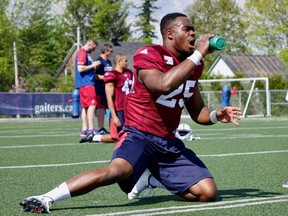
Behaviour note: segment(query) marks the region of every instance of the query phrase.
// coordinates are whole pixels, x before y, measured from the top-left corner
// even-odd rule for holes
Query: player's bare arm
[[[197,86],[196,86],[192,97],[187,101],[185,103],[187,110],[191,117],[196,123],[204,125],[210,125],[215,123],[211,121],[211,115],[214,111],[205,106],[201,95],[199,90]],[[215,117],[215,121],[219,121],[223,123],[228,123],[230,122],[236,126],[239,126],[239,123],[235,120],[240,120],[240,116],[242,113],[240,108],[236,107],[231,107],[230,106],[226,107],[217,109]]]
[[[101,64],[101,62],[99,61],[95,61],[90,65],[78,65],[78,70],[80,73],[83,72],[88,71],[94,68],[94,69],[98,68]]]
[[[198,65],[191,59],[186,59],[180,64],[172,68],[168,72],[164,73],[156,69],[143,69],[138,72],[138,76],[141,82],[143,82],[149,90],[162,94],[166,94],[171,92],[179,87],[182,83],[186,81],[193,71],[193,69]],[[209,43],[209,38],[212,37],[212,34],[201,35],[202,40],[198,43],[197,50],[203,57],[208,53]],[[191,56],[195,55],[194,52]],[[195,39],[194,41],[193,43],[195,43]]]
[[[117,117],[114,104],[113,100],[114,94],[114,90],[115,88],[113,83],[111,82],[107,82],[109,83],[105,83],[105,92],[107,100],[107,104],[111,114],[111,115],[113,119],[116,115]]]

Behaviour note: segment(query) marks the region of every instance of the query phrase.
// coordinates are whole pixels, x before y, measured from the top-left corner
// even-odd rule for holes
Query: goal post
[[[242,117],[253,117],[262,116],[271,117],[271,103],[269,89],[269,79],[266,77],[258,77],[256,78],[238,78],[216,79],[205,79],[199,80],[199,88],[205,102],[207,106],[212,108],[216,108],[221,106],[221,90],[224,85],[229,85],[231,88],[235,87],[236,92],[230,97],[230,105],[240,107],[242,111]]]

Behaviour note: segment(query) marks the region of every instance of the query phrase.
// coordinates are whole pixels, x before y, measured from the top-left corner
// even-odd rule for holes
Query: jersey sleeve
[[[86,53],[84,49],[80,49],[78,53],[77,59],[78,65],[86,65],[87,63]]]
[[[112,82],[114,83],[115,82],[117,78],[115,74],[116,73],[111,72],[113,71],[109,71],[105,73],[104,76],[104,81],[105,83]]]
[[[139,49],[138,49],[134,55],[133,58],[133,65],[134,67],[137,71],[141,69],[157,69],[161,70],[162,68],[163,60],[160,54],[153,48],[155,47],[143,47]]]

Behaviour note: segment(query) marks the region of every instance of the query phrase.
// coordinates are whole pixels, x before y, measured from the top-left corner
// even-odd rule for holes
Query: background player
[[[99,57],[95,60],[99,60],[102,64],[97,68],[96,73],[96,85],[95,83],[97,102],[96,112],[98,127],[98,132],[101,134],[105,134],[110,133],[104,128],[105,112],[108,107],[107,106],[107,101],[105,91],[105,87],[104,76],[105,72],[113,70],[112,65],[112,64],[109,58],[112,54],[113,50],[111,45],[105,43],[101,49],[101,53]]]
[[[110,134],[97,135],[89,134],[79,142],[116,142],[118,138],[118,135],[122,128],[124,124],[124,108],[125,104],[126,96],[130,91],[132,85],[132,81],[133,74],[131,70],[127,69],[128,62],[125,54],[117,53],[114,58],[115,69],[111,71],[106,72],[104,75],[105,89],[108,107],[110,111],[111,118],[110,119]]]
[[[87,135],[88,131],[95,132],[94,129],[94,116],[96,104],[95,81],[95,69],[100,66],[101,62],[92,60],[89,54],[97,48],[98,44],[96,40],[88,40],[84,46],[77,52],[75,59],[75,88],[79,89],[80,99],[82,110],[81,116],[82,120],[82,131],[80,132],[80,136],[84,136]]]

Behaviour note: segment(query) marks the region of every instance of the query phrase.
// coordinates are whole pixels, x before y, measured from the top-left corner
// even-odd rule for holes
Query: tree
[[[194,26],[198,38],[202,34],[208,33],[212,33],[216,36],[221,36],[225,38],[227,43],[227,48],[221,52],[232,53],[251,53],[247,48],[247,42],[245,39],[246,35],[244,22],[242,20],[242,13],[241,9],[237,6],[233,0],[195,0],[195,2],[189,6],[186,10],[188,15],[191,21]],[[218,52],[213,53],[215,54],[210,55],[205,58],[206,68],[209,68],[218,53]]]
[[[99,39],[106,40],[114,40],[114,39],[123,41],[127,41],[130,37],[130,30],[131,24],[129,25],[126,24],[126,19],[128,15],[128,10],[129,4],[124,2],[123,0],[95,0],[95,4],[97,5],[97,10],[93,17],[93,33],[96,34]]]
[[[126,25],[126,19],[128,15],[127,10],[130,4],[124,3],[124,0],[64,0],[64,5],[66,5],[65,13],[63,15],[63,20],[67,27],[75,31],[78,26],[80,27],[81,37],[82,42],[87,40],[87,38],[95,38],[101,40],[111,40],[115,38],[124,41],[128,40],[130,36],[130,25]],[[76,32],[73,33],[76,35]]]
[[[250,45],[253,49],[255,53],[262,54],[270,54],[274,55],[279,53],[279,52],[287,47],[288,29],[288,13],[287,15],[288,7],[288,1],[284,0],[248,0],[245,5],[246,10],[245,15],[246,18],[249,22],[247,39],[250,43]]]
[[[139,39],[143,42],[148,44],[152,44],[152,42],[153,38],[157,38],[157,37],[154,31],[155,30],[155,26],[151,24],[158,21],[152,17],[153,10],[155,10],[159,8],[152,5],[158,1],[156,0],[144,0],[142,6],[140,7],[135,7],[140,10],[142,10],[141,11],[138,16],[138,20],[135,24],[137,32],[139,29],[142,34],[141,34]]]
[[[14,15],[12,19],[16,26],[18,31],[17,38],[18,58],[19,62],[25,70],[20,68],[19,73],[25,76],[27,71],[32,76],[38,73],[46,73],[53,76],[60,62],[62,61],[65,54],[65,42],[61,36],[64,34],[64,30],[60,24],[56,16],[51,12],[56,0],[48,0],[44,1],[32,0],[20,0],[15,3],[14,7]]]
[[[75,36],[77,27],[81,28],[80,29],[81,36],[79,37],[83,40],[81,41],[86,41],[87,38],[86,33],[88,32],[92,25],[93,15],[96,11],[96,5],[94,0],[63,0],[62,3],[64,12],[62,16],[62,21],[65,26],[66,26],[67,30],[68,31],[72,31]]]
[[[9,5],[9,1],[7,0],[2,0],[0,4],[0,66],[1,64],[0,71],[0,92],[5,92],[9,90],[11,85],[14,83],[13,62],[13,42],[14,38],[13,29],[12,23],[11,23],[7,14],[7,9]]]

